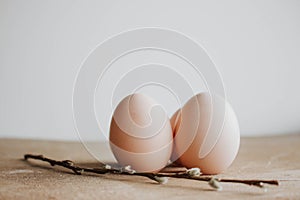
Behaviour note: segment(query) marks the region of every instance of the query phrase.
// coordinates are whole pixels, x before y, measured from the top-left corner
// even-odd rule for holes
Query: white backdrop
[[[176,30],[189,36],[204,46],[222,74],[228,98],[236,112],[240,123],[241,134],[245,136],[294,133],[300,131],[300,61],[299,57],[300,47],[300,1],[269,0],[255,1],[251,0],[207,1],[176,1],[172,0],[164,1],[155,0],[149,1],[68,1],[34,1],[0,0],[0,137],[63,139],[73,140],[77,138],[72,117],[72,89],[76,74],[81,63],[91,50],[110,36],[126,30],[141,27],[160,27]]]

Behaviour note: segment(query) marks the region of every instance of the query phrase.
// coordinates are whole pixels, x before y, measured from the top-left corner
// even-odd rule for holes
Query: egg
[[[176,150],[175,139],[175,137],[177,133],[180,123],[179,121],[181,120],[181,113],[180,115],[181,109],[180,109],[176,111],[171,118],[170,121],[173,134],[173,148],[170,160],[172,162],[180,165],[180,160],[178,159],[179,157]]]
[[[237,118],[230,104],[223,98],[215,94],[210,95],[209,93],[204,92],[193,97],[179,110],[175,113],[171,119],[174,138],[174,145],[172,157],[172,162],[179,158],[178,162],[188,168],[196,167],[200,168],[203,174],[217,174],[226,170],[233,162],[238,152],[240,141],[240,133]]]
[[[116,159],[120,165],[125,166],[130,165],[131,168],[139,172],[157,172],[166,166],[170,158],[172,152],[173,140],[172,131],[169,118],[168,117],[162,106],[146,95],[137,93],[138,94],[133,94],[126,97],[118,104],[113,114],[110,127],[110,135],[109,137],[111,149]]]

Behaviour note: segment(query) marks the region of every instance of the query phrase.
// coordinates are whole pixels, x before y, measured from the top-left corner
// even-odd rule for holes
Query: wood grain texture
[[[280,180],[280,187],[272,186],[267,187],[267,191],[257,188],[239,184],[223,183],[223,191],[217,192],[211,189],[207,183],[188,180],[184,180],[170,179],[166,185],[159,185],[152,181],[142,177],[131,177],[119,175],[75,175],[70,171],[57,167],[53,169],[48,164],[37,161],[24,162],[22,159],[24,153],[31,153],[40,154],[57,159],[69,159],[74,161],[79,165],[94,167],[97,166],[97,162],[88,152],[82,144],[73,142],[62,142],[30,140],[0,139],[0,199],[159,199],[163,198],[178,199],[220,198],[229,199],[235,198],[240,199],[254,198],[259,199],[300,199],[300,135],[295,135],[253,138],[242,138],[240,150],[238,156],[232,166],[224,173],[218,176],[231,178],[268,179],[276,179]],[[89,145],[94,146],[97,151],[101,151],[103,161],[113,162],[112,156],[109,152],[108,144],[101,143]]]

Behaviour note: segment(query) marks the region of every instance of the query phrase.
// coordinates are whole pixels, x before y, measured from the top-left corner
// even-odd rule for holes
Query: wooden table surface
[[[223,191],[215,191],[205,182],[200,182],[189,180],[170,179],[168,183],[164,185],[159,185],[148,179],[141,177],[118,175],[75,175],[69,171],[65,170],[60,167],[51,168],[48,164],[37,161],[26,162],[21,159],[25,153],[31,153],[42,154],[51,158],[58,159],[69,159],[75,161],[77,165],[92,166],[96,166],[97,162],[86,150],[82,144],[74,142],[62,142],[30,140],[0,139],[0,199],[159,199],[163,198],[178,199],[198,199],[203,198],[207,199],[218,198],[230,199],[234,198],[243,199],[253,198],[260,199],[300,199],[300,135],[279,136],[255,138],[242,138],[240,150],[238,155],[233,165],[223,174],[218,177],[258,179],[276,179],[280,181],[280,186],[268,186],[266,190],[241,184],[223,183]],[[104,160],[111,161],[111,155],[108,151],[107,144],[96,144],[102,151]]]

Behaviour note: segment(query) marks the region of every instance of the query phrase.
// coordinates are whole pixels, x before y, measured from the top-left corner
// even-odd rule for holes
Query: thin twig
[[[236,179],[232,179],[216,178],[212,176],[199,176],[201,175],[194,176],[187,172],[189,171],[184,172],[166,173],[148,173],[136,172],[128,168],[113,168],[110,166],[104,164],[98,168],[89,168],[76,166],[73,161],[67,160],[59,161],[48,158],[43,156],[44,155],[39,155],[25,154],[24,159],[26,160],[30,159],[39,160],[50,163],[51,167],[56,165],[72,170],[75,174],[80,175],[84,172],[99,174],[115,174],[130,175],[146,177],[157,182],[161,183],[165,183],[167,181],[164,178],[168,177],[173,178],[189,179],[199,181],[203,181],[208,182],[212,181],[222,182],[239,183],[262,188],[264,184],[275,185],[279,185],[279,182],[276,180],[258,180],[254,179],[252,180]]]

